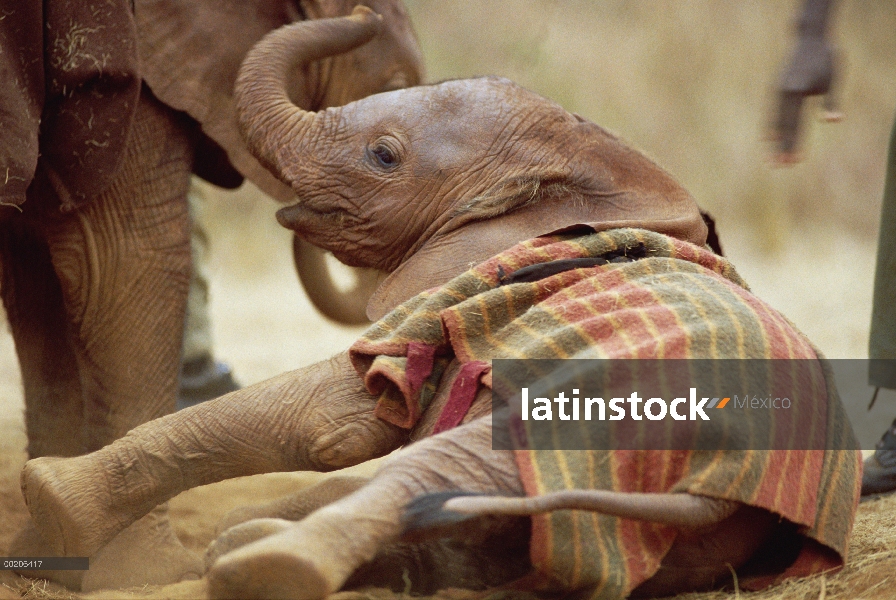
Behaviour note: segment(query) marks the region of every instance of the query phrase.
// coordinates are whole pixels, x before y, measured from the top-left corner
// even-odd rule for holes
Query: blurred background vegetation
[[[775,87],[795,42],[794,21],[802,2],[780,0],[405,0],[427,59],[427,81],[492,74],[505,76],[616,132],[675,175],[718,221],[724,249],[758,295],[786,314],[831,356],[865,357],[875,242],[889,133],[896,103],[896,2],[845,0],[838,1],[830,37],[839,50],[840,66],[836,90],[846,120],[837,124],[819,123],[820,102],[810,102],[804,115],[803,162],[791,168],[775,168],[770,165],[771,146],[766,138],[776,99]],[[206,211],[212,240],[215,271],[251,282],[288,267],[288,232],[278,228],[272,215],[278,207],[247,186],[236,193],[214,193]]]

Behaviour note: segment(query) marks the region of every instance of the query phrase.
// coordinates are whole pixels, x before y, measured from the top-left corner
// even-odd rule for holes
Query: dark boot
[[[877,444],[874,454],[864,461],[864,469],[862,483],[861,495],[866,496],[891,492],[896,490],[896,419],[887,430]]]
[[[185,362],[182,366],[180,378],[180,388],[177,401],[176,409],[180,410],[234,391],[240,389],[240,385],[234,380],[230,366],[225,363],[215,361],[210,355],[204,355],[199,358]]]

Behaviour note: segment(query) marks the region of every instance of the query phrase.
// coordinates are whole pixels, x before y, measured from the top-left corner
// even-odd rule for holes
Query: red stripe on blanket
[[[436,349],[436,346],[417,342],[409,342],[407,350],[406,377],[412,393],[414,396],[418,396],[426,379],[432,374]]]
[[[460,424],[467,413],[479,389],[481,375],[491,369],[490,363],[482,361],[472,361],[463,365],[453,383],[448,400],[436,423],[432,433],[434,435],[453,428]]]

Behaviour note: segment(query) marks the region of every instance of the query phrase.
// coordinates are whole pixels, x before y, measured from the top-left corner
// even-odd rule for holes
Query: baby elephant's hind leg
[[[268,503],[238,508],[227,514],[218,526],[218,537],[208,546],[205,556],[206,569],[210,568],[218,558],[242,546],[286,529],[294,522],[302,519],[316,510],[346,496],[362,487],[370,480],[364,477],[350,476],[333,476],[311,486]]]
[[[491,450],[491,420],[489,416],[414,444],[391,457],[368,484],[356,492],[317,511],[285,530],[242,547],[220,558],[209,572],[210,592],[216,598],[281,597],[305,599],[322,598],[340,589],[358,568],[374,559],[380,551],[399,537],[402,527],[401,519],[406,505],[412,499],[427,493],[455,490],[522,496],[523,490],[512,452]]]
[[[369,482],[369,478],[356,476],[331,476],[313,485],[267,503],[237,508],[229,512],[218,525],[217,530],[219,535],[232,527],[251,520],[272,518],[290,521],[299,521],[315,511],[358,490]]]

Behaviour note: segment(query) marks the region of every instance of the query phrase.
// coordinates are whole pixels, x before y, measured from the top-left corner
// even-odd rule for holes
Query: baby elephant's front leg
[[[286,598],[307,599],[322,598],[340,589],[357,568],[373,559],[379,550],[399,537],[404,508],[411,500],[424,494],[455,490],[511,495],[524,494],[512,452],[491,450],[491,417],[487,416],[437,436],[415,443],[391,457],[368,484],[360,490],[313,513],[301,521],[276,534],[244,546],[220,558],[209,571],[210,590],[215,598]]]
[[[139,426],[120,439],[94,453],[74,458],[40,458],[27,462],[22,475],[23,492],[35,523],[53,551],[70,556],[91,556],[119,532],[161,503],[190,488],[238,476],[278,471],[313,470],[334,470],[384,455],[400,446],[407,438],[406,432],[372,416],[376,399],[367,392],[345,353],[327,361],[300,369]]]

